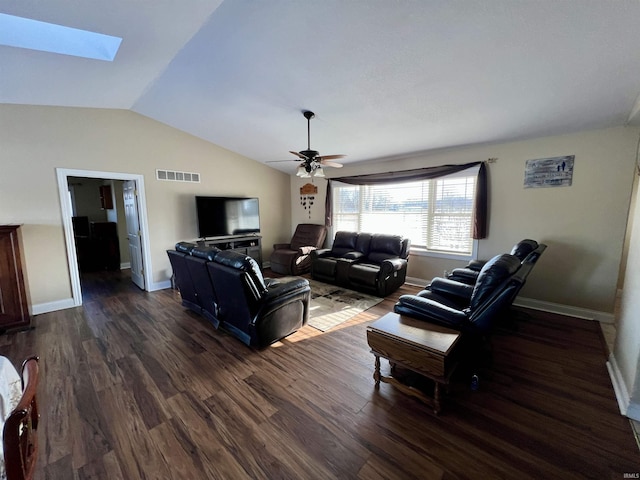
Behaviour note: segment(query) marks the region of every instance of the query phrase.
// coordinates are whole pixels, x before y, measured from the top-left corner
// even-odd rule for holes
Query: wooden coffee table
[[[460,338],[460,332],[406,316],[393,313],[388,313],[376,321],[367,328],[367,340],[375,359],[375,369],[374,373],[375,387],[379,388],[380,381],[393,385],[400,390],[417,398],[432,406],[437,415],[441,409],[441,387],[448,389],[449,380],[457,365],[457,348]],[[396,364],[435,381],[433,399],[414,387],[408,386],[392,376],[383,376],[380,372],[380,357],[388,359],[392,366]]]

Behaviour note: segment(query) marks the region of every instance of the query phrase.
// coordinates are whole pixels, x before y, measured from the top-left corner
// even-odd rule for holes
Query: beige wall
[[[244,195],[260,197],[262,230],[267,258],[270,251],[269,245],[290,229],[290,181],[288,175],[130,111],[11,105],[0,105],[0,141],[2,174],[0,180],[0,223],[22,223],[26,265],[32,305],[70,299],[71,293],[55,168],[65,168],[144,175],[150,235],[152,278],[155,283],[168,281],[171,272],[165,250],[180,240],[193,239],[197,236],[194,195]],[[155,168],[201,173],[201,184],[159,181],[155,180]]]
[[[332,177],[399,170],[446,164],[457,164],[497,157],[497,162],[489,165],[490,200],[489,237],[479,242],[479,258],[486,259],[509,250],[513,244],[524,238],[532,238],[547,244],[548,248],[529,278],[521,293],[523,297],[612,315],[633,180],[638,129],[620,127],[504,144],[452,149],[428,153],[410,158],[383,161],[373,164],[346,166],[340,170],[326,169],[326,175]],[[523,189],[525,160],[575,154],[573,183],[571,187]],[[408,276],[428,279],[460,264],[448,260],[411,256]],[[304,218],[299,201],[299,189],[305,180],[292,177],[292,226]],[[322,224],[325,180],[315,179],[321,198],[321,208],[314,212],[313,219]]]

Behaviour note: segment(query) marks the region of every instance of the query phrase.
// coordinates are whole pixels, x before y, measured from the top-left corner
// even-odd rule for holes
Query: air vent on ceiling
[[[156,180],[171,181],[189,182],[200,183],[200,173],[184,172],[168,170],[162,170],[156,169]]]

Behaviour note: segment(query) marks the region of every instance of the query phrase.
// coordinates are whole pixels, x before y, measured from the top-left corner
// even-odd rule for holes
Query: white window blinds
[[[477,169],[469,169],[454,175],[431,180],[368,186],[347,185],[336,182],[333,187],[333,221],[334,231],[346,230],[379,233],[400,234],[411,239],[412,246],[440,252],[470,255],[473,247],[472,232],[472,218]]]

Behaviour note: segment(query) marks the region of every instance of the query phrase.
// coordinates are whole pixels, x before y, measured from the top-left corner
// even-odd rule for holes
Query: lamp
[[[306,171],[305,167],[302,165],[297,168],[296,176],[303,178],[307,178],[311,177],[311,174],[310,173]]]
[[[315,177],[319,177],[324,178],[325,176],[324,172],[321,166],[318,166],[313,172],[313,174]]]

